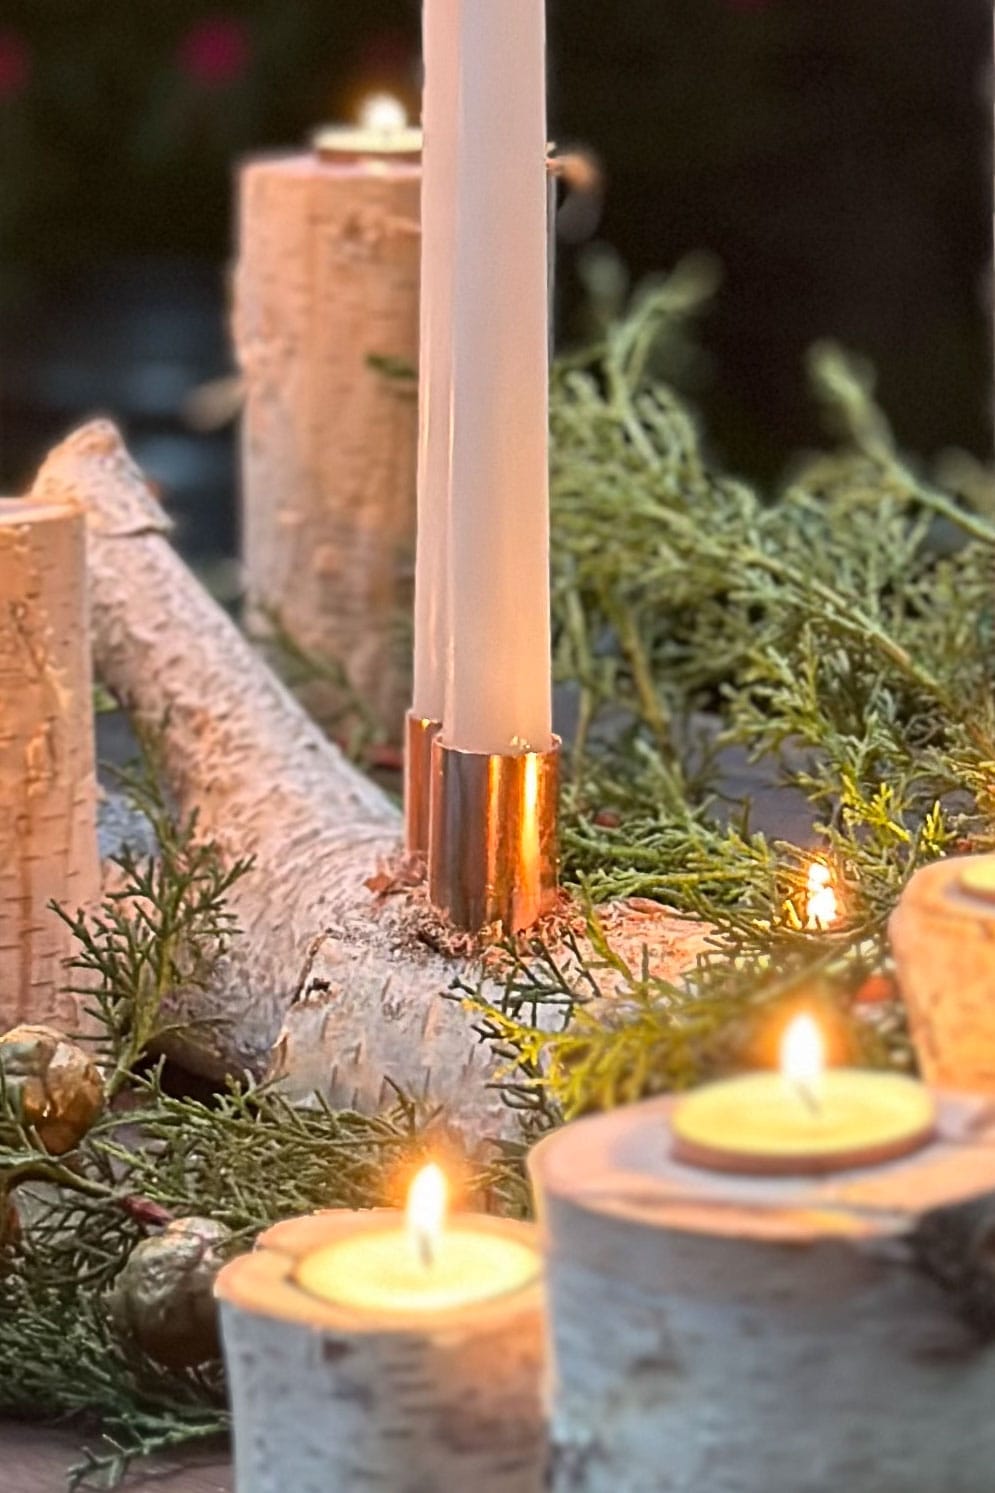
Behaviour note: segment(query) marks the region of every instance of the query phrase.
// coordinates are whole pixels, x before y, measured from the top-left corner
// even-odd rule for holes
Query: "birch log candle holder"
[[[950,857],[921,869],[909,882],[891,918],[889,930],[902,997],[907,1008],[913,1041],[924,1076],[931,1083],[995,1096],[995,856]]]
[[[72,933],[48,905],[54,899],[72,912],[96,899],[101,885],[97,843],[92,686],[87,608],[84,513],[72,504],[3,499],[0,503],[0,585],[4,597],[0,616],[0,1030],[25,1022],[78,1030],[85,1023],[81,1000],[65,993],[65,961],[73,951]]]
[[[991,1397],[995,1374],[995,1120],[990,1105],[974,1096],[938,1095],[935,1137],[913,1156],[824,1178],[727,1175],[683,1164],[673,1155],[674,1100],[658,1100],[571,1124],[540,1143],[529,1160],[546,1257],[551,1344],[551,1430],[555,1493],[840,1493],[934,1493],[955,1488],[974,1493],[990,1486],[995,1453]]]
[[[421,172],[417,131],[390,133],[376,128],[324,133],[308,153],[248,162],[240,176],[240,247],[236,276],[234,332],[245,384],[242,454],[243,552],[249,624],[264,635],[277,631],[305,653],[330,664],[330,678],[305,685],[307,707],[325,726],[332,726],[353,694],[364,699],[393,742],[400,742],[411,689],[403,633],[412,602],[416,506],[417,405],[413,373],[418,361]],[[344,689],[330,680],[335,667],[343,671]]]
[[[546,1438],[540,1388],[544,1326],[533,1231],[529,1226],[486,1217],[454,1222],[453,1248],[471,1252],[442,1266],[449,1283],[422,1291],[423,1262],[392,1257],[392,1214],[318,1214],[281,1224],[263,1235],[255,1252],[227,1265],[217,1283],[233,1416],[237,1493],[325,1493],[363,1488],[373,1493],[439,1493],[449,1489],[480,1493],[539,1493],[545,1484]]]

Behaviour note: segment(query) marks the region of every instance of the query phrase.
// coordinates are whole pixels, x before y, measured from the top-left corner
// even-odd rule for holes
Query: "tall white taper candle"
[[[548,749],[551,741],[548,491],[548,359],[545,0],[458,0],[462,18],[459,57],[452,439],[449,651],[443,737],[448,746],[481,754]]]
[[[421,298],[418,495],[414,644],[413,713],[420,718],[440,721],[443,714],[448,623],[448,537],[450,490],[453,324],[453,270],[456,224],[458,66],[462,0],[425,0],[423,16],[424,63]]]

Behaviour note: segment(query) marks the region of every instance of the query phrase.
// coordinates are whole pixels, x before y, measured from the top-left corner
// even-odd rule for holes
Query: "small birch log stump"
[[[655,1101],[569,1126],[539,1144],[530,1160],[546,1256],[551,1338],[551,1430],[555,1493],[948,1493],[980,1493],[991,1486],[995,1454],[995,1346],[995,1116],[987,1101],[944,1095],[937,1139],[918,1154],[888,1165],[814,1180],[729,1177],[681,1165],[671,1158],[670,1101]]]
[[[921,869],[910,881],[890,919],[889,930],[901,994],[908,1012],[912,1038],[924,1075],[931,1084],[995,1095],[995,897],[978,896],[961,886],[962,873],[982,866],[995,868],[995,856],[947,858]]]
[[[415,369],[418,357],[421,169],[419,163],[381,163],[376,171],[307,154],[250,162],[241,173],[240,252],[236,278],[235,339],[245,382],[242,455],[243,541],[249,623],[264,636],[274,620],[295,645],[343,670],[352,691],[366,702],[393,741],[399,741],[411,691],[407,632],[412,604],[416,498],[417,434],[416,382],[398,370]],[[343,692],[326,681],[315,681],[304,696],[313,716],[330,727],[343,708]]]
[[[417,1322],[369,1318],[316,1299],[294,1281],[294,1267],[301,1257],[359,1226],[356,1215],[331,1213],[293,1220],[265,1232],[255,1252],[233,1261],[221,1273],[217,1285],[234,1428],[238,1493],[349,1493],[358,1489],[391,1493],[539,1493],[544,1486],[545,1428],[540,1389],[544,1344],[541,1289],[537,1283],[515,1295],[479,1307],[417,1318]],[[477,1222],[516,1239],[532,1232],[526,1226],[494,1218]]]
[[[400,848],[401,814],[320,731],[170,548],[166,519],[112,426],[99,421],[80,430],[52,453],[34,484],[38,501],[81,503],[87,514],[95,660],[103,682],[139,717],[160,732],[164,770],[182,812],[198,811],[200,832],[217,842],[226,861],[254,855],[254,869],[234,886],[228,902],[242,932],[208,988],[176,993],[170,1015],[187,1029],[170,1039],[170,1051],[195,1071],[211,1077],[247,1070],[280,1078],[290,1099],[305,1101],[317,1093],[334,1105],[375,1111],[392,1098],[389,1082],[441,1106],[452,1126],[471,1139],[507,1130],[513,1119],[490,1083],[494,1056],[473,1035],[473,1020],[457,1002],[440,998],[459,976],[476,983],[482,972],[473,960],[449,957],[433,943],[416,895],[374,896],[364,883]],[[651,970],[676,980],[704,946],[709,931],[652,905],[620,903],[602,909],[605,926],[619,952],[638,969],[646,949]]]
[[[0,501],[0,902],[0,1031],[26,1022],[77,1031],[87,1024],[81,1002],[63,992],[67,977],[63,963],[72,951],[71,934],[48,904],[54,899],[73,912],[99,895],[92,689],[86,600],[85,525],[83,514],[71,505],[43,506],[25,499]]]

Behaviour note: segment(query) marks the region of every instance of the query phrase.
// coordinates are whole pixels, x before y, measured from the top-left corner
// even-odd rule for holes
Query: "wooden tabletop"
[[[80,1439],[70,1431],[0,1422],[0,1488],[5,1493],[65,1493],[68,1469],[80,1460]],[[202,1453],[190,1458],[157,1459],[135,1471],[121,1487],[131,1493],[234,1493],[234,1480],[226,1450],[222,1448],[211,1453]],[[96,1437],[89,1444],[96,1446]]]

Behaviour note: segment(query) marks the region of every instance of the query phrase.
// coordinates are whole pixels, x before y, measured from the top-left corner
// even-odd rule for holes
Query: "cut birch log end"
[[[391,1493],[431,1493],[447,1489],[489,1493],[539,1493],[544,1486],[545,1422],[541,1399],[544,1329],[541,1291],[537,1282],[491,1304],[408,1320],[366,1317],[308,1294],[295,1280],[295,1268],[304,1256],[362,1228],[383,1227],[376,1214],[365,1215],[317,1214],[276,1226],[263,1235],[255,1252],[229,1263],[217,1281],[233,1417],[236,1471],[240,1493],[314,1493],[361,1488]],[[507,1220],[478,1219],[474,1225],[520,1243],[531,1240],[532,1229]]]
[[[249,162],[240,178],[240,253],[236,277],[234,332],[246,389],[242,442],[244,553],[249,625],[265,637],[276,628],[307,653],[341,668],[352,690],[398,743],[411,691],[404,623],[412,608],[417,456],[417,402],[412,374],[418,359],[421,167],[417,164],[392,164],[377,172],[359,171],[308,154]],[[349,700],[332,682],[315,680],[304,686],[303,698],[316,719],[331,726]]]
[[[472,1018],[454,1001],[440,998],[459,976],[476,983],[480,971],[429,946],[420,938],[418,909],[410,896],[375,899],[364,883],[396,853],[402,833],[399,811],[325,737],[169,547],[163,515],[112,426],[100,421],[81,429],[52,453],[35,482],[38,500],[79,502],[89,515],[89,558],[95,658],[103,682],[139,717],[160,730],[164,769],[182,812],[197,810],[201,832],[217,842],[226,860],[254,856],[254,868],[233,887],[229,903],[242,931],[207,991],[179,992],[172,1018],[190,1023],[170,1049],[190,1067],[211,1077],[234,1071],[273,1072],[296,1100],[316,1093],[335,1105],[379,1108],[387,1081],[442,1106],[454,1127],[475,1138],[509,1128],[509,1113],[492,1088],[493,1057],[475,1038]],[[652,967],[667,978],[678,979],[704,945],[708,930],[665,913],[622,904],[604,909],[608,930],[638,968],[644,944]]]
[[[989,1485],[995,1450],[995,1426],[988,1411],[995,1374],[995,1274],[990,1253],[995,1217],[995,1111],[984,1099],[940,1094],[937,1139],[917,1154],[883,1166],[818,1178],[744,1178],[697,1170],[673,1159],[670,1121],[674,1101],[654,1101],[569,1126],[540,1143],[529,1160],[546,1256],[552,1342],[551,1427],[555,1493],[834,1493],[847,1487],[865,1493],[934,1493],[940,1488],[972,1493]]]
[[[991,985],[995,956],[995,856],[950,857],[921,869],[912,877],[890,919],[889,931],[902,998],[907,1008],[912,1038],[925,1077],[934,1085],[955,1087],[995,1096],[995,1002]],[[963,883],[968,875],[978,887],[986,874],[991,883],[987,896]]]
[[[87,623],[85,525],[82,513],[67,501],[53,506],[17,499],[0,501],[0,821],[0,1031],[25,1022],[77,1032],[88,1028],[84,1000],[65,993],[65,960],[73,951],[70,931],[48,904],[54,899],[72,913],[99,896],[100,874],[97,844],[92,687]]]

